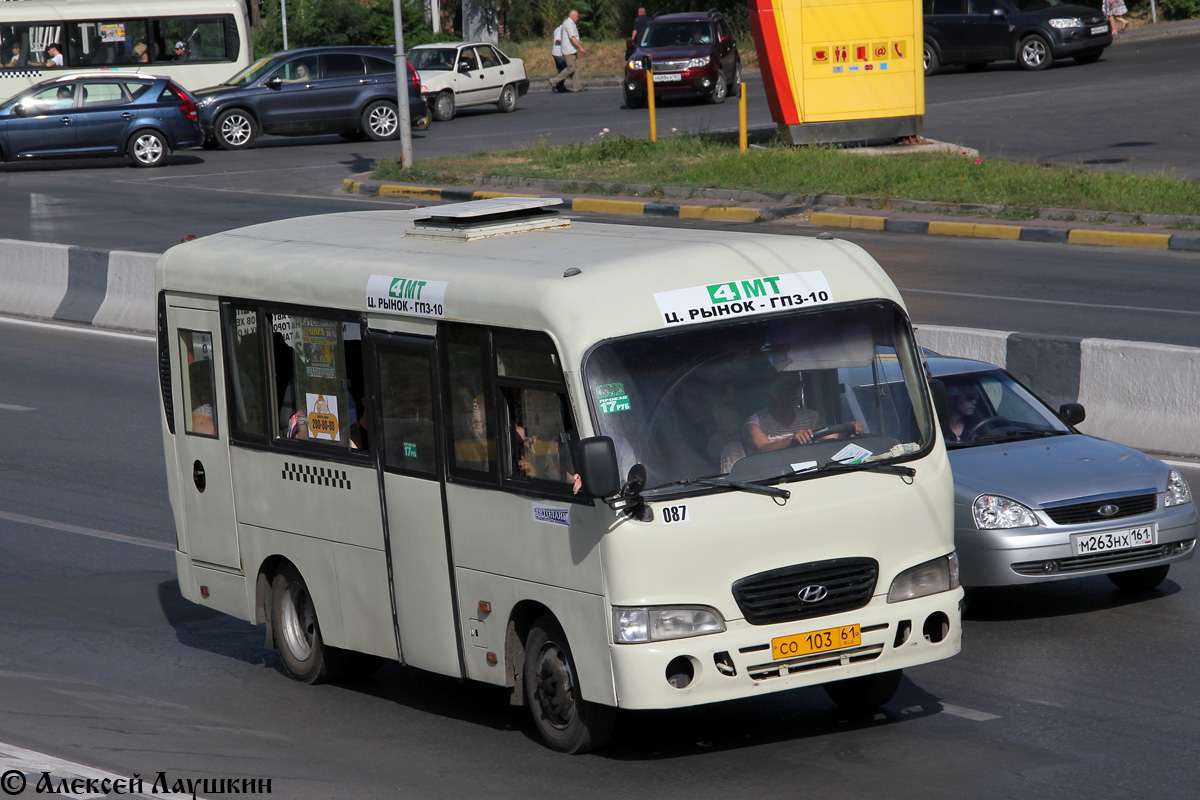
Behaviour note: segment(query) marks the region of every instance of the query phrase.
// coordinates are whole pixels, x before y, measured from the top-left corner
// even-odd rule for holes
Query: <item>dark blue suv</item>
[[[161,166],[172,150],[199,146],[202,140],[197,120],[197,107],[191,96],[173,80],[142,73],[116,71],[108,73],[83,73],[62,75],[35,85],[0,104],[0,155],[5,161],[47,158],[128,155],[135,167]]]
[[[249,147],[260,134],[291,135],[337,133],[348,139],[368,138],[377,141],[393,139],[399,132],[394,48],[386,47],[316,47],[275,53],[259,60],[223,84],[195,91],[205,140],[230,151]],[[415,73],[409,68],[409,105],[412,128],[420,129],[428,125],[429,114]]]

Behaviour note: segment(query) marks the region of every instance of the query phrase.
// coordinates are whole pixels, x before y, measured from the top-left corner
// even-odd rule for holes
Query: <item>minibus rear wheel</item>
[[[902,669],[879,673],[857,677],[825,684],[824,688],[830,699],[843,709],[850,711],[862,711],[872,709],[889,702],[898,690],[902,675]]]
[[[587,752],[602,747],[610,738],[615,720],[616,708],[586,701],[581,696],[575,665],[565,634],[553,616],[545,615],[536,620],[529,633],[525,644],[524,685],[535,726],[545,742],[551,749],[570,754]]]
[[[289,676],[302,683],[315,684],[334,679],[341,671],[347,654],[324,645],[315,608],[302,576],[292,564],[285,564],[277,573],[272,582],[272,623],[274,627],[274,640],[279,649],[283,667]]]

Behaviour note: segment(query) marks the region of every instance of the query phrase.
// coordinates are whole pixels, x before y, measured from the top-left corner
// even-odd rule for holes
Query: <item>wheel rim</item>
[[[931,61],[931,53],[928,47],[923,48],[923,65],[925,70],[929,69]]]
[[[448,95],[442,95],[438,97],[437,106],[439,115],[448,117],[451,112],[452,102]]]
[[[714,95],[719,99],[724,97],[726,93],[726,86],[723,75],[719,75],[718,78],[717,83],[714,89]]]
[[[515,104],[515,99],[512,87],[505,87],[502,96],[502,101],[505,107],[510,108]]]
[[[397,115],[395,111],[389,107],[385,106],[380,106],[372,110],[369,119],[369,125],[373,133],[382,137],[389,137],[394,133],[398,125]]]
[[[157,136],[150,134],[145,134],[136,139],[134,145],[134,158],[141,163],[147,164],[151,164],[155,163],[161,159],[163,154],[163,145],[161,141]]]
[[[1026,44],[1023,50],[1023,57],[1025,62],[1031,66],[1038,66],[1042,64],[1045,58],[1045,46],[1039,41],[1031,41]]]
[[[576,701],[574,697],[574,679],[566,653],[554,642],[546,642],[539,651],[535,676],[535,696],[540,710],[546,722],[556,729],[562,730],[569,726],[576,716]]]
[[[248,118],[241,115],[230,115],[223,120],[221,127],[221,136],[227,142],[234,145],[243,145],[250,139],[251,124]]]
[[[283,637],[289,652],[299,661],[307,661],[312,653],[317,627],[316,615],[305,587],[298,583],[288,583],[281,609],[281,623]]]
[[[735,68],[735,72],[734,81],[737,85],[742,83],[741,74],[741,68],[739,63]]]

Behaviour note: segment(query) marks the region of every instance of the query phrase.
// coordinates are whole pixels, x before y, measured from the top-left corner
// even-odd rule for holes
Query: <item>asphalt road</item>
[[[291,798],[521,798],[558,793],[580,798],[916,797],[953,798],[1193,797],[1198,771],[1200,719],[1193,667],[1200,655],[1200,561],[1177,564],[1161,590],[1139,595],[1120,594],[1102,577],[976,596],[964,626],[964,651],[952,660],[909,670],[897,698],[879,713],[858,716],[841,713],[816,689],[675,712],[623,714],[612,747],[580,758],[555,755],[540,746],[523,710],[506,706],[506,693],[390,665],[369,679],[348,685],[305,687],[282,676],[274,653],[262,649],[262,630],[181,601],[172,566],[173,526],[164,483],[152,341],[0,323],[0,615],[0,742],[125,776],[184,778],[270,778],[273,796]],[[1188,469],[1189,481],[1200,486],[1200,470]]]

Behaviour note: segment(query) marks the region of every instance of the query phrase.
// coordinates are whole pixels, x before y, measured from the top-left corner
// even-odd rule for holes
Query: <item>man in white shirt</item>
[[[551,89],[558,91],[560,86],[564,86],[567,78],[571,78],[572,84],[570,91],[575,92],[584,91],[579,79],[578,54],[587,52],[580,41],[577,25],[579,16],[578,11],[573,9],[563,22],[560,30],[562,55],[567,65],[549,82]]]
[[[562,43],[561,39],[562,33],[562,27],[561,25],[553,31],[553,44],[551,54],[555,64],[556,73],[562,71],[566,66],[566,62],[562,54]],[[562,92],[566,91],[565,87],[560,84],[555,90],[557,92]]]
[[[59,68],[64,66],[64,62],[60,46],[55,43],[47,44],[46,52],[48,59],[43,66],[47,68]]]

